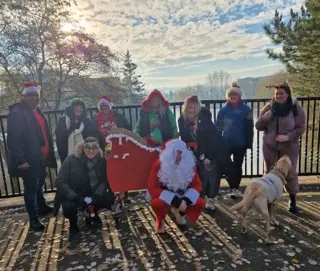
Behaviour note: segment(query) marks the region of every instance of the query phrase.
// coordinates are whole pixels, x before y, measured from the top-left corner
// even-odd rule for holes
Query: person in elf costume
[[[195,224],[206,204],[205,200],[199,196],[202,189],[202,183],[198,175],[194,156],[183,141],[178,139],[174,139],[163,144],[159,159],[154,164],[150,173],[148,181],[148,191],[151,197],[151,206],[156,215],[157,221],[157,228],[159,233],[165,232],[164,220],[169,210],[174,214],[178,225],[186,225],[186,217]]]
[[[76,98],[71,101],[71,105],[65,109],[65,114],[59,118],[56,128],[55,132],[56,136],[56,142],[59,155],[62,164],[65,159],[66,159],[68,155],[73,155],[74,151],[76,145],[81,142],[89,136],[89,130],[90,120],[87,116],[87,112],[85,103],[81,98]]]
[[[94,137],[99,139],[99,143],[101,148],[106,152],[109,149],[106,149],[107,145],[105,138],[108,136],[108,132],[113,128],[117,127],[126,129],[130,131],[132,130],[132,126],[123,115],[119,113],[112,110],[113,105],[111,99],[106,95],[100,97],[97,107],[99,112],[95,115],[91,122],[90,129],[90,135]]]
[[[111,109],[113,105],[112,100],[107,96],[105,95],[100,97],[97,107],[99,112],[95,115],[91,122],[89,130],[90,136],[97,138],[99,141],[100,148],[103,150],[106,157],[110,153],[112,146],[106,143],[106,138],[111,130],[116,127],[119,128],[123,128],[127,130],[132,131],[132,126],[123,115]],[[126,202],[129,202],[128,197],[128,193],[126,192],[120,194],[121,199],[123,197]]]
[[[169,103],[163,96],[159,90],[155,89],[142,101],[140,113],[138,121],[135,128],[135,133],[143,138],[147,141],[148,145],[153,147],[160,146],[165,142],[170,139],[179,137],[178,136],[177,126],[175,117],[173,113],[169,107]]]

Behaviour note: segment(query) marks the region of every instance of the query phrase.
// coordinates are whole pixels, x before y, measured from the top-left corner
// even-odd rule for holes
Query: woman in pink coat
[[[306,127],[305,114],[302,107],[295,98],[292,98],[290,87],[285,83],[274,86],[274,96],[271,102],[264,106],[256,123],[256,129],[260,131],[264,131],[263,146],[263,153],[265,164],[265,171],[269,172],[271,168],[282,155],[289,155],[292,163],[292,169],[288,177],[288,181],[287,190],[290,196],[289,206],[288,207],[290,212],[294,213],[298,212],[296,205],[296,195],[299,191],[298,176],[296,170],[299,153],[299,138],[305,131]]]

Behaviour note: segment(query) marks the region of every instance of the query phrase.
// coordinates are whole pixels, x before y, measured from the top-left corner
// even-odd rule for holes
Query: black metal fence
[[[299,101],[303,107],[306,115],[307,129],[306,133],[300,138],[300,152],[298,168],[299,175],[319,175],[320,171],[319,167],[320,151],[320,97],[310,97],[306,98],[299,98]],[[22,180],[10,177],[7,170],[7,140],[6,136],[7,116],[0,116],[0,165],[1,169],[0,184],[0,197],[11,197],[23,195],[23,185]],[[252,149],[247,151],[243,167],[244,177],[257,177],[262,175],[264,170],[262,150],[262,133],[255,130],[254,137],[254,141]],[[140,105],[131,105],[127,106],[116,106],[114,109],[126,116],[130,123],[134,126],[138,118]],[[266,99],[251,99],[245,101],[253,111],[254,121],[256,121],[260,111],[268,100]],[[225,102],[224,100],[203,100],[202,104],[211,110],[213,117],[214,121],[219,110]],[[63,111],[49,111],[44,113],[49,123],[51,134],[54,130],[59,117],[63,114]],[[53,192],[55,188],[55,179],[58,172],[48,169],[48,176],[45,185],[45,192]],[[181,111],[182,103],[172,103],[171,108],[178,120]],[[90,108],[89,113],[91,118],[96,113],[96,109]]]

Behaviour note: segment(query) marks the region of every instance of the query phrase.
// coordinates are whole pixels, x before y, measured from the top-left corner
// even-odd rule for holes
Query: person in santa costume
[[[171,211],[175,216],[178,225],[186,225],[186,219],[195,224],[206,204],[204,199],[200,197],[200,193],[202,190],[202,184],[200,179],[196,170],[196,164],[194,156],[183,141],[177,139],[173,139],[163,144],[159,159],[154,164],[150,173],[148,181],[148,191],[151,197],[151,206],[156,215],[157,221],[157,228],[159,233],[165,232],[164,220],[168,212]]]
[[[111,109],[113,105],[109,97],[104,95],[100,97],[97,107],[99,112],[95,115],[91,122],[90,129],[90,136],[92,136],[99,139],[100,148],[104,150],[106,145],[106,140],[105,140],[107,136],[109,131],[113,128],[117,127],[126,129],[132,131],[132,126],[123,115]]]
[[[173,138],[178,138],[178,133],[177,128],[176,119],[173,112],[169,108],[170,104],[163,96],[159,90],[155,89],[143,100],[141,104],[141,108],[139,118],[135,128],[135,134],[139,135],[145,139],[149,146],[153,147],[157,147],[162,145],[166,141]]]

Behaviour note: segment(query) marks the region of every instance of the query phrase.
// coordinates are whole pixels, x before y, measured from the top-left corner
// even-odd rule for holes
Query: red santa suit
[[[196,223],[206,203],[200,196],[200,192],[202,191],[202,183],[196,170],[196,164],[195,159],[191,151],[187,149],[186,143],[178,139],[174,139],[165,143],[159,159],[154,164],[149,176],[148,185],[148,191],[151,197],[151,205],[157,217],[157,227],[159,232],[164,232],[164,220],[168,212],[172,207],[178,211],[182,201],[186,201],[187,207],[185,211],[179,213],[183,216],[185,215],[191,222]],[[176,159],[178,151],[181,154],[181,159],[177,164]]]

